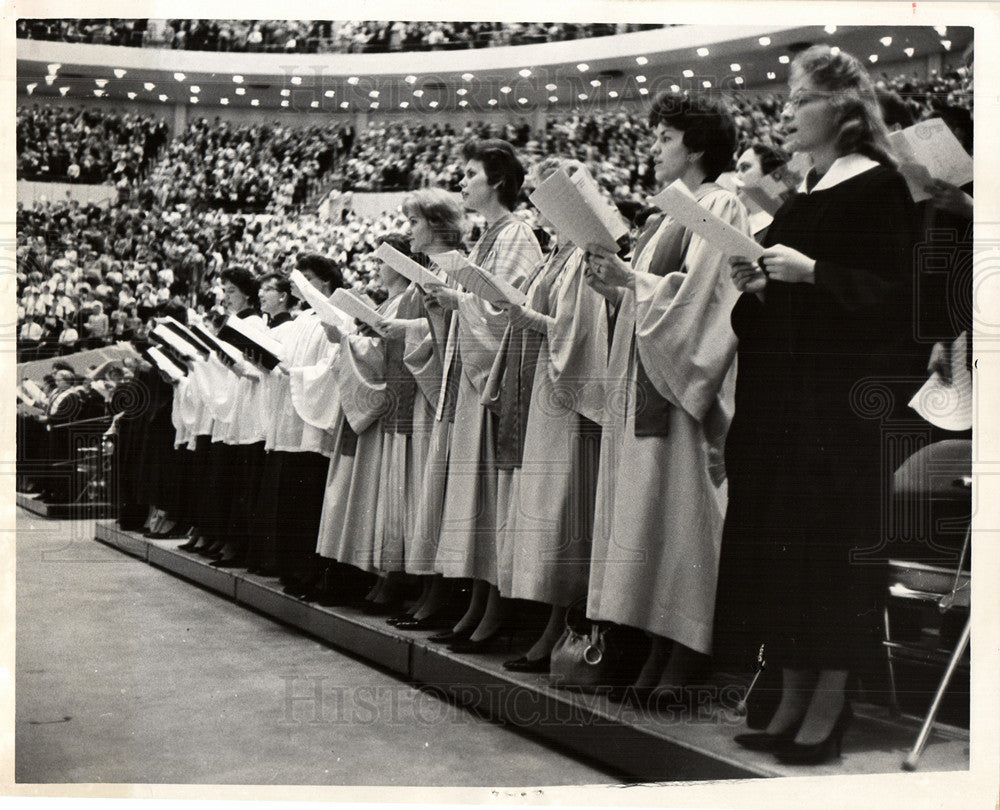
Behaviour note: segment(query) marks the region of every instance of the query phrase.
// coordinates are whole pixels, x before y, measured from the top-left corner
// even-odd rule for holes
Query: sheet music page
[[[529,198],[536,207],[552,224],[560,235],[582,249],[589,243],[599,244],[614,252],[618,251],[617,239],[628,229],[611,231],[603,218],[607,216],[607,204],[594,188],[593,193],[597,195],[600,208],[585,196],[586,180],[573,181],[564,170],[559,170],[539,185]]]
[[[171,379],[176,381],[182,379],[186,376],[176,364],[175,364],[156,347],[149,347],[148,352],[149,356],[153,359],[159,369],[168,375]]]
[[[764,252],[763,248],[751,238],[720,219],[699,204],[681,180],[676,180],[658,194],[648,199],[649,202],[690,230],[696,233],[714,247],[728,256],[742,256],[752,261],[757,260]]]
[[[934,118],[919,123],[906,129],[890,134],[890,141],[893,147],[902,152],[899,145],[905,142],[907,155],[926,168],[931,177],[960,187],[973,181],[973,159],[964,149],[955,136],[942,119]]]
[[[266,330],[256,330],[248,327],[234,316],[231,315],[227,318],[226,325],[250,341],[274,356],[281,360],[283,359],[283,348],[281,343],[267,334]]]
[[[497,306],[509,304],[527,305],[527,296],[503,279],[494,275],[471,263],[457,251],[453,251],[433,257],[446,273],[468,291]]]
[[[353,330],[353,324],[347,323],[342,313],[330,303],[326,296],[307,280],[300,270],[294,269],[290,275],[290,280],[300,292],[302,297],[312,308],[323,322],[343,332]]]
[[[373,254],[395,271],[420,287],[425,289],[428,284],[441,283],[435,275],[418,263],[400,252],[387,243],[382,243]]]
[[[616,207],[603,196],[595,179],[586,169],[579,168],[570,177],[572,182],[588,205],[601,220],[608,232],[614,239],[617,247],[617,241],[629,232],[628,225],[621,216]]]
[[[189,358],[196,359],[202,359],[202,354],[186,340],[182,338],[171,330],[164,324],[157,324],[152,331],[151,334],[172,347],[182,355]]]
[[[376,329],[380,329],[384,327],[386,319],[372,307],[365,302],[360,294],[353,294],[347,290],[337,289],[331,297],[331,303],[337,308],[348,315]]]

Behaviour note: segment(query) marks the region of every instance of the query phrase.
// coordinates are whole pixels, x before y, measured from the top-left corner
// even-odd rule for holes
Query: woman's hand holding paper
[[[459,292],[444,285],[434,285],[428,284],[426,288],[426,293],[425,300],[429,299],[442,309],[455,310],[459,309],[460,294]]]
[[[761,294],[767,285],[768,277],[759,266],[742,257],[733,256],[729,259],[731,270],[731,277],[735,287],[741,292]]]
[[[766,249],[758,262],[768,278],[789,283],[815,283],[815,275],[814,270],[816,261],[798,251],[784,245],[778,244]]]
[[[635,271],[610,250],[600,245],[590,243],[587,247],[587,261],[588,269],[595,279],[608,287],[617,288],[635,289]]]

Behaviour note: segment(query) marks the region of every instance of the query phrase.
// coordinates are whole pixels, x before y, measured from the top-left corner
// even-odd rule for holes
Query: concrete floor
[[[257,614],[93,541],[94,521],[48,520],[17,510],[16,781],[20,783],[114,783],[487,786],[578,785],[618,782],[615,776],[560,753],[500,725],[492,723]]]

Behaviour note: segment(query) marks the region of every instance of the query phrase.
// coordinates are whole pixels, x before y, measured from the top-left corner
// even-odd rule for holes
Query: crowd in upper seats
[[[664,27],[660,25],[617,23],[576,24],[566,23],[521,23],[441,21],[387,21],[163,19],[18,19],[16,36],[29,39],[135,47],[166,48],[196,51],[290,53],[375,53],[477,48],[544,43],[610,35]]]
[[[62,108],[35,103],[18,108],[16,130],[17,160],[17,175],[19,179],[79,183],[110,183],[123,186],[141,177],[168,140],[169,131],[165,122],[152,116],[113,112],[90,107]]]

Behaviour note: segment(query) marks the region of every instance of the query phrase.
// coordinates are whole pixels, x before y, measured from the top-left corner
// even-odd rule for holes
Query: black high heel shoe
[[[500,626],[490,635],[485,638],[478,640],[469,639],[457,641],[449,645],[448,649],[452,652],[463,654],[482,654],[504,650],[509,650],[512,642],[513,628]]]
[[[427,640],[436,643],[451,644],[456,642],[469,640],[472,631],[463,630],[461,631],[447,630],[446,631],[429,636]]]
[[[550,672],[550,656],[545,656],[535,660],[529,659],[526,655],[514,660],[504,662],[502,666],[506,670],[514,672],[531,673],[541,673],[546,674]]]
[[[841,755],[843,734],[853,717],[850,703],[845,701],[844,707],[827,737],[817,743],[809,744],[801,744],[793,741],[773,752],[783,764],[802,765],[812,765],[821,764]]]
[[[775,753],[789,746],[794,740],[801,725],[801,720],[787,729],[773,734],[765,732],[747,733],[737,735],[732,739],[739,745],[748,750]]]

